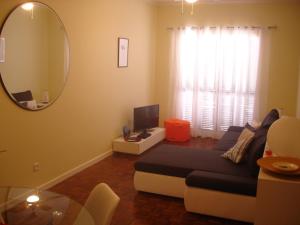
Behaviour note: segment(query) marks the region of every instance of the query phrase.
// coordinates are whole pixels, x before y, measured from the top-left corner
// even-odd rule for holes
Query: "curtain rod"
[[[265,27],[259,26],[222,26],[220,27],[231,28],[245,28],[262,29],[267,29],[271,30],[272,29],[276,30],[278,27],[275,25],[271,26],[267,26]],[[181,27],[167,27],[167,30],[171,30],[183,28],[183,29],[187,27],[185,26]],[[202,29],[206,26],[191,26],[192,29]],[[216,26],[207,26],[211,29],[215,29],[218,27]]]

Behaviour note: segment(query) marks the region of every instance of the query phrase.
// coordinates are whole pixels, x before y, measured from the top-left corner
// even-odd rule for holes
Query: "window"
[[[213,136],[227,130],[229,126],[235,125],[242,126],[253,120],[254,107],[256,94],[256,88],[260,47],[260,29],[244,28],[208,28],[194,29],[188,28],[174,32],[175,38],[175,50],[172,54],[176,54],[174,67],[174,76],[176,80],[174,88],[175,94],[174,103],[175,107],[174,110],[177,117],[191,121],[194,136]]]

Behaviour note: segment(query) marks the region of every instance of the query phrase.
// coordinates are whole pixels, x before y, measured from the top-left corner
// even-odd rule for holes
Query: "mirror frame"
[[[65,37],[67,41],[68,45],[68,65],[66,75],[66,80],[58,94],[54,97],[52,101],[49,102],[46,106],[35,109],[31,109],[20,104],[14,99],[6,87],[3,80],[2,75],[0,70],[0,82],[6,94],[14,104],[23,109],[28,111],[35,112],[43,110],[51,106],[62,94],[63,90],[64,90],[69,77],[70,69],[71,56],[70,43],[67,31],[65,26],[62,20],[54,9],[48,5],[42,2],[36,1],[25,1],[13,7],[6,16],[4,20],[2,21],[0,25],[0,38],[3,31],[4,27],[6,23],[9,18],[17,8],[26,3],[37,3],[46,7],[55,15],[58,21],[63,28],[65,32]]]

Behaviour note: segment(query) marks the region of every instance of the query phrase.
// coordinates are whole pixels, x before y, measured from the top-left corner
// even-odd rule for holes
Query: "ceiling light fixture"
[[[185,2],[192,5],[192,9],[190,13],[192,16],[194,13],[194,3],[195,3],[199,0],[181,0],[181,13],[183,16],[184,12],[184,2]]]
[[[33,195],[28,196],[26,199],[27,203],[31,204],[29,203],[33,204],[31,203],[37,203],[40,199],[38,195],[33,194]]]
[[[198,1],[199,0],[185,0],[186,2],[192,4]]]
[[[31,19],[34,19],[33,11],[34,7],[34,3],[32,2],[28,2],[23,4],[22,3],[21,8],[26,11],[30,11],[31,13]]]
[[[33,3],[25,3],[21,5],[22,9],[27,10],[25,11],[29,11],[32,10],[34,6]]]

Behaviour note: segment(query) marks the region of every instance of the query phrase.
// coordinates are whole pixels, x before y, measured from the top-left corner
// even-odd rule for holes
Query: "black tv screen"
[[[159,106],[157,103],[156,105],[152,105],[141,107],[134,108],[134,131],[137,131],[144,130],[156,127],[160,126],[159,125]]]

